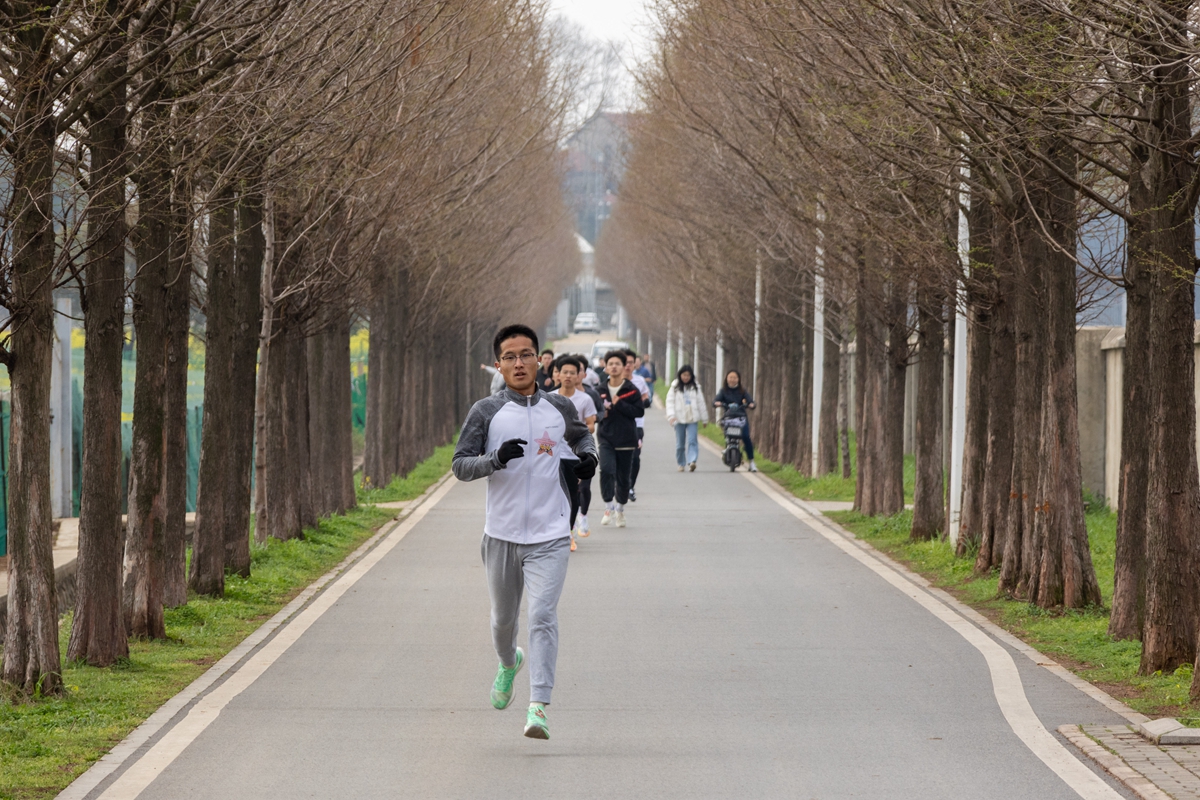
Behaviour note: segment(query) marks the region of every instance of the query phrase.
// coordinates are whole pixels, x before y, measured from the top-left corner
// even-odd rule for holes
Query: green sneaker
[[[491,693],[491,701],[494,707],[499,710],[506,709],[511,702],[513,694],[513,683],[516,676],[522,668],[524,660],[523,649],[516,647],[516,664],[510,668],[506,668],[500,663]]]
[[[527,714],[527,722],[524,731],[524,736],[530,738],[547,740],[550,738],[543,704],[531,704]]]

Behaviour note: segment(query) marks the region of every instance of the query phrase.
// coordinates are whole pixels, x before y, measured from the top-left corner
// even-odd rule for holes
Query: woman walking
[[[698,423],[708,423],[708,410],[701,390],[695,379],[691,365],[684,365],[680,369],[675,380],[669,388],[666,400],[666,414],[668,422],[674,427],[676,438],[676,458],[679,472],[683,472],[685,467],[691,471],[695,470],[698,457]]]

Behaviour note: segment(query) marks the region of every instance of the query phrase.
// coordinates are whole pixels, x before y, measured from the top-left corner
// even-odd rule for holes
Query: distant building
[[[566,146],[566,172],[564,180],[564,195],[575,215],[577,232],[594,246],[617,198],[629,153],[628,125],[631,118],[629,114],[602,112],[592,117],[568,139]]]
[[[575,316],[581,312],[596,312],[604,329],[622,328],[618,320],[622,319],[615,292],[610,285],[596,278],[593,266],[594,247],[619,195],[620,182],[625,171],[629,150],[628,126],[631,116],[625,113],[600,112],[589,119],[567,141],[565,148],[566,168],[563,183],[563,196],[574,215],[583,269],[573,285],[564,290],[561,300],[547,326],[547,337],[554,338],[567,334],[571,329]]]

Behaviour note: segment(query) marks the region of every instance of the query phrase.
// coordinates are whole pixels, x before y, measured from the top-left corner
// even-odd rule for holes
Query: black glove
[[[597,464],[596,457],[590,454],[584,454],[574,468],[575,476],[581,480],[589,480],[595,475]]]
[[[497,457],[501,465],[505,465],[510,461],[517,458],[521,458],[525,455],[524,446],[528,444],[525,440],[519,439],[511,439],[504,442],[497,450]]]

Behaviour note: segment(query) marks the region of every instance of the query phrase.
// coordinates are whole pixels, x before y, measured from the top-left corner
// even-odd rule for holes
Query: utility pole
[[[758,395],[760,344],[761,307],[762,299],[762,273],[761,250],[759,250],[756,255],[755,301],[754,324],[752,396],[757,399]]]
[[[965,440],[965,428],[967,369],[967,325],[965,286],[964,281],[960,279],[957,284],[954,353],[951,468],[950,481],[950,515],[948,536],[952,544],[956,544],[958,537],[962,505]],[[969,177],[969,167],[964,163],[960,170],[963,178],[959,185],[958,254],[964,276],[969,276],[970,264],[970,240],[968,216],[970,201],[970,191],[965,179]]]
[[[716,394],[722,388],[724,381],[724,357],[723,336],[721,331],[718,327],[716,335],[716,351],[715,353],[716,373],[715,385],[713,394],[714,398]]]
[[[823,274],[824,262],[823,231],[820,226],[825,220],[823,202],[818,198],[816,217],[818,224],[816,231],[816,238],[814,290],[814,329],[812,367],[813,406],[811,443],[812,449],[812,474],[816,477],[819,473],[819,439],[824,371],[823,367],[825,343],[825,321],[824,312],[825,278]]]

